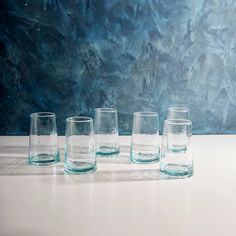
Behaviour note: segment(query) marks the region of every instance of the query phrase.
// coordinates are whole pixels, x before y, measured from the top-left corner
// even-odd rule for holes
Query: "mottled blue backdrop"
[[[236,0],[231,0],[45,0],[0,0],[0,134],[28,134],[29,126],[29,114],[38,111],[52,111],[57,114],[59,133],[64,134],[64,121],[66,117],[74,115],[93,115],[95,107],[113,107],[119,110],[119,126],[121,134],[128,134],[131,129],[133,112],[147,110],[158,111],[161,125],[165,117],[167,108],[173,104],[184,104],[190,107],[192,114],[194,133],[236,133]]]

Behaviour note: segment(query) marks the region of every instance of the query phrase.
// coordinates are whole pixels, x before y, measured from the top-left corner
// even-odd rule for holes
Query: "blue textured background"
[[[194,128],[194,133],[236,133],[236,0],[86,0],[24,0],[0,0],[0,134],[27,134],[29,129],[29,114],[36,111],[56,111],[58,122],[59,133],[64,134],[64,119],[69,116],[76,115],[93,115],[95,107],[116,107],[119,112],[119,125],[121,134],[130,133],[132,113],[136,111],[151,110],[159,112],[161,125],[165,117],[167,108],[173,104],[187,104],[191,109]]]

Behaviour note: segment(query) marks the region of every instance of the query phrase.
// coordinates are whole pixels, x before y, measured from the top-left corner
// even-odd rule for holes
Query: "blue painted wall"
[[[1,0],[0,6],[0,134],[28,134],[29,126],[29,114],[36,111],[56,111],[58,122],[59,133],[64,134],[64,119],[69,116],[76,115],[93,115],[95,107],[116,107],[119,112],[120,133],[125,134],[131,131],[132,113],[136,111],[151,110],[159,112],[161,125],[165,117],[167,108],[173,104],[186,104],[191,108],[194,133],[236,133],[236,0],[92,0]]]

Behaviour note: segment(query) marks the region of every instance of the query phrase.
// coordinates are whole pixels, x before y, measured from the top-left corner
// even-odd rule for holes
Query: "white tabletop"
[[[174,179],[170,180],[162,177],[158,172],[159,164],[141,165],[129,163],[129,151],[130,137],[119,137],[123,152],[116,158],[99,158],[97,172],[80,176],[70,175],[64,175],[62,161],[59,165],[46,167],[32,167],[26,165],[28,137],[0,137],[0,236],[43,236],[52,235],[85,236],[89,235],[104,236],[140,235],[155,236],[209,236],[236,235],[236,135],[222,135],[220,136],[193,136],[194,150],[194,176],[186,179]],[[63,145],[64,138],[60,137],[60,144]],[[63,148],[60,153],[63,155]]]

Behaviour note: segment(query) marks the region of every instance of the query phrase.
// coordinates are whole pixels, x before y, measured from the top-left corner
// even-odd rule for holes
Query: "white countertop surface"
[[[55,166],[39,167],[27,166],[26,161],[27,155],[28,137],[0,137],[0,236],[45,236],[49,235],[58,236],[88,236],[92,235],[101,236],[155,236],[209,236],[236,235],[236,135],[217,135],[213,136],[193,136],[194,154],[194,176],[186,179],[165,179],[158,173],[159,164],[151,164],[141,165],[129,163],[129,153],[130,137],[120,137],[121,153],[117,158],[98,158],[98,168],[96,173],[82,175],[63,175],[63,161]],[[64,138],[60,136],[60,145],[63,146]],[[61,159],[63,159],[63,147],[61,151]]]

